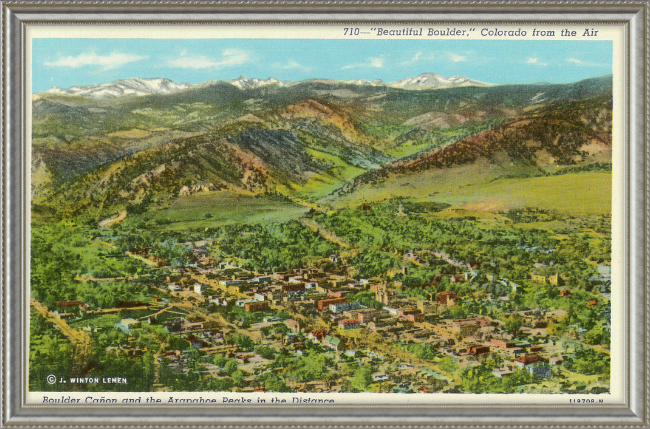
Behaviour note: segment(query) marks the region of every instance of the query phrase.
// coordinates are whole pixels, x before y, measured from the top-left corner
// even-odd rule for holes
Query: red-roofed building
[[[340,297],[342,298],[337,298],[321,300],[317,301],[317,306],[318,310],[322,311],[326,311],[329,310],[330,305],[333,304],[339,304],[348,302],[346,297]]]
[[[515,359],[514,363],[520,368],[522,368],[522,369],[528,365],[536,363],[541,363],[545,362],[545,359],[535,354],[531,354],[533,355],[528,355],[522,356],[516,359]]]
[[[469,354],[476,356],[483,354],[489,353],[491,349],[487,346],[471,346],[467,348],[466,352]]]
[[[315,330],[310,332],[307,336],[310,339],[314,342],[319,343],[328,335],[328,331],[324,330]]]

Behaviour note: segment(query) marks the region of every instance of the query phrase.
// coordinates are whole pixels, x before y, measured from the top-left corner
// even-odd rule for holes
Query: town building
[[[466,348],[466,353],[469,354],[476,356],[483,354],[486,354],[490,352],[490,348],[487,346],[470,346]]]
[[[552,372],[551,367],[548,363],[544,362],[536,362],[526,366],[526,370],[537,377],[542,379],[550,377]]]
[[[327,335],[329,336],[326,336],[322,343],[323,345],[336,351],[340,351],[342,347],[341,341],[339,338],[331,336]]]
[[[425,316],[419,310],[415,310],[411,309],[412,310],[399,310],[397,314],[402,320],[414,323],[420,323],[425,321]]]
[[[359,321],[355,319],[343,319],[345,320],[340,320],[338,323],[339,328],[344,329],[352,329],[357,328],[361,326]]]
[[[340,313],[346,311],[356,310],[362,308],[361,304],[357,302],[347,303],[348,302],[344,303],[332,304],[329,307],[331,312],[336,313]]]
[[[317,343],[321,343],[328,333],[326,330],[312,330],[307,336],[307,338],[311,339],[313,342]]]
[[[489,341],[491,345],[493,345],[500,348],[507,349],[516,347],[514,342],[509,342],[504,340],[494,339],[494,338]]]
[[[518,357],[514,362],[518,367],[522,369],[529,365],[536,363],[542,363],[546,361],[541,357],[535,354],[531,354],[533,355],[526,355]]]
[[[361,311],[353,310],[345,311],[344,310],[343,315],[348,318],[355,319],[359,320],[359,323],[366,324],[373,320],[378,315],[377,311],[369,310],[359,310]]]
[[[266,301],[262,302],[256,302],[258,301],[254,302],[249,302],[244,305],[245,310],[249,311],[250,312],[265,311],[269,311],[269,307],[267,302]]]
[[[204,284],[199,283],[195,283],[194,288],[194,292],[198,294],[201,294],[208,289],[209,289],[209,286]]]
[[[338,298],[326,299],[317,301],[317,307],[319,311],[326,311],[330,309],[330,305],[335,304],[339,304],[348,302],[346,297],[340,297],[342,298]]]

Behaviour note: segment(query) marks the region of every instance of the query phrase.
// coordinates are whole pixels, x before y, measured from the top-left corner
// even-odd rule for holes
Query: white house
[[[547,378],[551,376],[551,368],[549,364],[542,362],[538,362],[527,366],[526,367],[529,373],[534,374],[538,378]]]
[[[194,287],[194,291],[195,293],[200,294],[209,288],[209,286],[204,284],[199,283],[195,283]]]
[[[391,307],[385,306],[382,308],[387,311],[392,315],[395,316],[398,314],[399,310],[399,309]]]

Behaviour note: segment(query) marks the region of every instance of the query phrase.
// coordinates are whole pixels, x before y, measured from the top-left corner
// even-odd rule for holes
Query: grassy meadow
[[[206,192],[180,197],[170,203],[165,207],[151,210],[146,213],[130,216],[123,222],[126,227],[137,225],[146,225],[163,230],[180,230],[211,228],[219,226],[244,222],[252,224],[261,223],[281,223],[300,217],[309,209],[280,196],[255,196],[232,193],[226,192]]]

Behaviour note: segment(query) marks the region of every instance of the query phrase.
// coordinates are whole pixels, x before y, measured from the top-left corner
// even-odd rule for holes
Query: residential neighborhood
[[[366,391],[411,393],[481,391],[516,392],[606,392],[609,385],[608,372],[580,373],[577,361],[586,366],[591,358],[609,355],[607,343],[585,344],[587,326],[570,324],[575,308],[588,309],[595,318],[605,320],[597,329],[610,329],[608,293],[587,294],[571,285],[571,279],[551,265],[532,264],[525,287],[543,289],[558,305],[542,305],[524,309],[512,301],[521,301],[524,288],[504,276],[495,277],[493,264],[461,261],[435,249],[414,249],[402,255],[394,276],[361,277],[350,273],[354,252],[347,251],[313,260],[306,266],[289,270],[252,270],[237,263],[237,258],[214,258],[215,242],[190,245],[185,256],[191,262],[178,267],[167,266],[148,249],[138,248],[128,251],[149,261],[154,269],[165,274],[147,286],[148,299],[116,302],[114,308],[98,308],[79,300],[54,303],[54,312],[45,318],[56,317],[68,325],[101,336],[116,329],[123,339],[105,349],[119,356],[150,359],[150,382],[153,390],[179,389],[181,380],[200,389],[213,388],[232,391],[267,391],[334,392]],[[415,295],[404,294],[404,272],[429,269],[437,267],[428,287]],[[594,283],[609,285],[607,265],[597,265],[599,276]],[[479,377],[490,382],[477,385]]]

